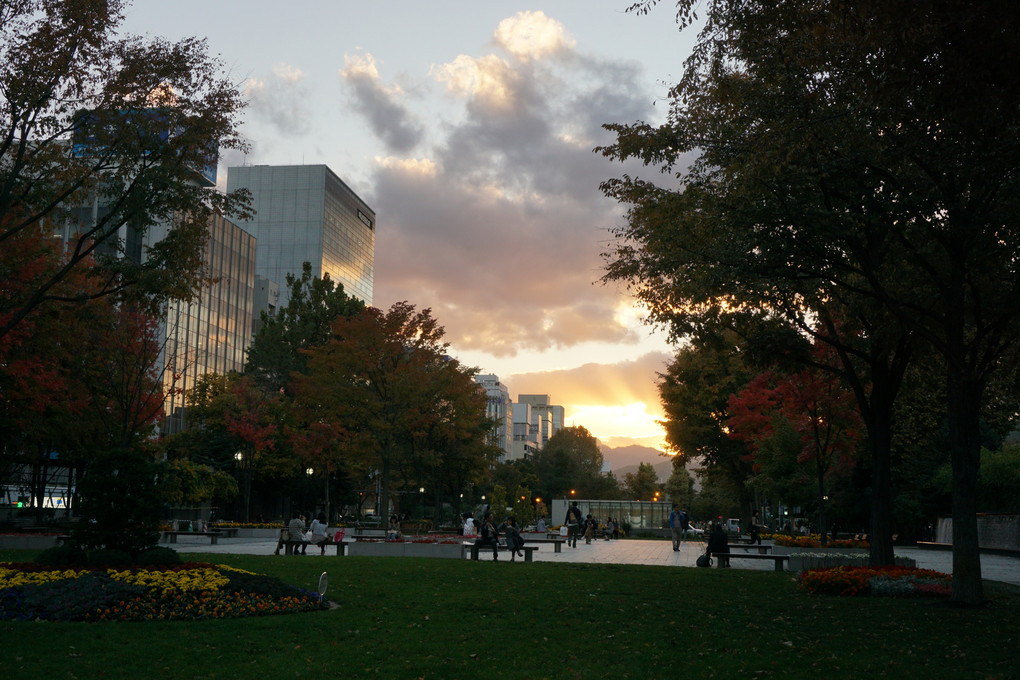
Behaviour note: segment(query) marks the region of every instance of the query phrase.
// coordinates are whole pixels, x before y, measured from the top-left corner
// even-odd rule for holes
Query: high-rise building
[[[518,403],[525,403],[531,405],[531,414],[530,418],[531,432],[540,449],[546,443],[551,436],[564,427],[565,412],[563,406],[551,404],[549,395],[533,394],[520,394],[518,398]]]
[[[474,380],[485,389],[487,400],[486,415],[495,422],[488,438],[488,443],[503,449],[503,460],[512,460],[512,443],[513,425],[512,404],[507,386],[499,381],[498,377],[490,374],[474,376]]]
[[[206,268],[214,282],[202,291],[198,299],[190,303],[178,302],[170,305],[161,328],[165,334],[164,357],[164,387],[167,392],[165,407],[167,419],[163,427],[163,434],[179,432],[187,426],[185,402],[198,377],[210,373],[225,374],[243,369],[246,351],[251,341],[255,274],[256,241],[253,236],[220,215],[215,215],[210,221],[205,256]],[[158,229],[146,237],[160,238]]]
[[[279,307],[287,306],[290,292],[285,285],[286,274],[300,276],[304,261],[311,263],[312,273],[320,278],[327,273],[334,282],[342,284],[346,293],[371,305],[373,292],[375,212],[326,165],[301,165],[297,166],[236,166],[228,169],[227,192],[243,188],[251,192],[255,217],[241,224],[257,238],[256,269],[258,275],[279,284]]]

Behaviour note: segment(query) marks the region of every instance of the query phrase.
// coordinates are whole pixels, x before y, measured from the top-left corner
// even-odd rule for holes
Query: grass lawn
[[[106,623],[0,622],[0,678],[282,678],[315,677],[428,679],[621,678],[826,678],[1020,678],[1020,588],[987,583],[988,606],[977,610],[952,609],[927,600],[822,597],[800,592],[792,575],[772,572],[616,565],[588,565],[401,558],[320,558],[191,554],[189,559],[225,564],[274,576],[313,590],[323,569],[330,575],[328,597],[339,605],[331,611],[247,619],[160,623]],[[25,561],[35,555],[30,551],[0,551],[0,561]]]

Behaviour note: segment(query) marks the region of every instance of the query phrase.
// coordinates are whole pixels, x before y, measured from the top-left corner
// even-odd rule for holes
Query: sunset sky
[[[502,379],[515,399],[520,393],[546,393],[565,407],[568,424],[585,426],[610,447],[637,443],[661,447],[660,408],[655,382],[674,352],[661,334],[653,334],[623,287],[599,284],[609,229],[621,223],[622,208],[600,195],[599,182],[623,173],[653,175],[657,171],[610,163],[591,150],[612,140],[599,126],[606,122],[663,121],[666,89],[679,77],[694,36],[678,31],[668,2],[646,17],[623,13],[630,0],[542,3],[543,10],[517,2],[325,2],[137,0],[127,14],[126,33],[172,38],[202,36],[249,97],[242,128],[252,147],[246,156],[226,154],[221,163],[220,181],[231,164],[326,164],[377,211],[374,305],[384,309],[400,299],[430,309],[446,330],[454,357]]]

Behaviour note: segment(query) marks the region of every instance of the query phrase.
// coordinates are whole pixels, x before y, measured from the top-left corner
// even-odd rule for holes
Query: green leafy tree
[[[590,498],[597,497],[603,462],[603,457],[595,438],[584,426],[571,426],[563,428],[552,435],[542,448],[532,456],[532,463],[540,481],[542,496],[548,499],[573,496]]]
[[[609,155],[643,158],[671,171],[690,154],[698,154],[691,170],[679,173],[683,191],[624,180],[608,183],[609,192],[659,213],[681,228],[668,241],[654,237],[647,219],[632,222],[629,234],[658,254],[679,247],[709,267],[697,271],[657,262],[643,268],[654,276],[699,281],[700,293],[694,298],[682,292],[658,299],[659,309],[723,311],[762,307],[788,316],[807,309],[820,315],[833,301],[854,312],[853,330],[865,333],[889,370],[868,376],[871,400],[864,400],[862,385],[854,386],[872,442],[873,496],[889,498],[888,420],[904,364],[888,361],[904,347],[898,324],[945,355],[949,447],[954,467],[954,602],[973,605],[982,601],[974,490],[979,461],[980,413],[987,386],[1016,342],[1015,241],[1018,93],[1011,83],[1016,49],[1016,13],[1002,3],[910,2],[744,4],[719,1],[710,5],[702,32],[682,81],[673,91],[669,123],[658,130],[641,125],[617,128],[620,140]],[[891,557],[886,528],[873,509],[872,561]],[[620,274],[637,272],[623,247]],[[689,17],[694,1],[682,0],[679,15]],[[842,360],[848,373],[854,361]]]
[[[310,262],[303,262],[301,277],[288,274],[286,280],[289,296],[288,304],[273,317],[263,313],[260,326],[253,339],[246,358],[245,373],[251,375],[266,389],[285,390],[289,388],[292,373],[304,373],[308,360],[307,350],[326,343],[331,336],[331,323],[339,317],[350,317],[361,312],[365,307],[363,302],[346,294],[342,285],[331,280],[328,273],[321,278],[313,276]]]
[[[665,490],[669,500],[676,503],[682,508],[690,508],[694,495],[694,481],[685,465],[685,458],[681,456],[673,456],[671,461],[672,467],[671,473],[665,484]]]
[[[727,487],[735,491],[734,503],[745,509],[748,517],[752,499],[746,483],[754,472],[746,447],[729,436],[727,404],[730,395],[740,390],[753,374],[753,369],[747,365],[746,352],[741,351],[736,334],[729,333],[721,337],[694,342],[677,352],[674,360],[660,377],[659,390],[666,417],[664,422],[667,444],[677,456],[673,466],[682,465],[691,458],[696,458],[715,475],[729,479]]]
[[[634,500],[650,501],[656,498],[655,494],[659,489],[658,476],[653,464],[641,462],[636,473],[628,473],[624,474],[623,491],[624,497]]]

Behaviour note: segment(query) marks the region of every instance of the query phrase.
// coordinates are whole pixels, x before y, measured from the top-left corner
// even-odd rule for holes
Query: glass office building
[[[189,303],[175,303],[170,306],[165,319],[164,380],[167,419],[162,430],[164,434],[179,432],[187,426],[185,399],[199,376],[209,373],[225,374],[243,369],[246,351],[251,341],[255,275],[256,240],[252,235],[221,216],[217,215],[211,219],[205,254],[206,268],[215,283],[202,290],[199,300]]]
[[[346,293],[371,305],[373,290],[375,212],[325,165],[302,165],[298,166],[237,166],[228,169],[228,193],[244,187],[252,194],[252,206],[256,213],[252,220],[241,224],[257,239],[256,270],[259,275],[277,283],[280,291],[279,306],[286,306],[290,295],[285,283],[287,274],[300,275],[304,261],[310,262],[314,276],[329,275],[332,280],[342,284]]]

